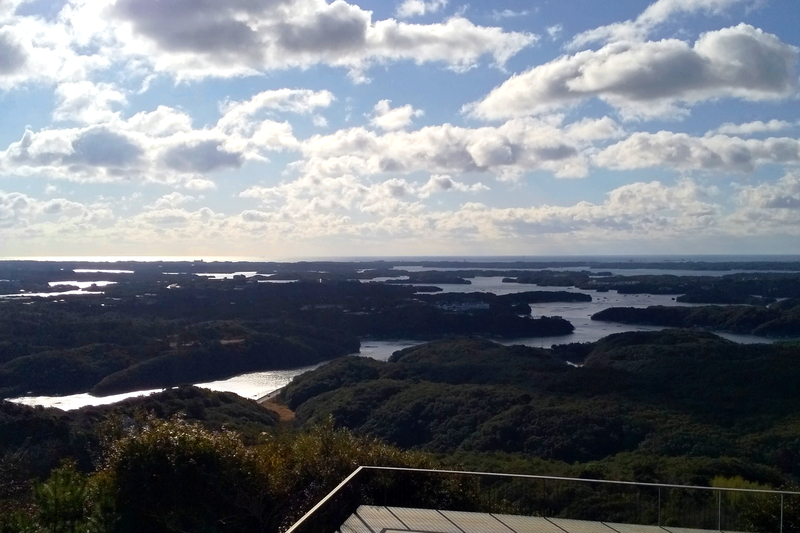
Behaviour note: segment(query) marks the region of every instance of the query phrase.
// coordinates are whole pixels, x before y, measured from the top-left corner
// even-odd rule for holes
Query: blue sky
[[[0,256],[240,256],[278,258],[398,255],[800,254],[800,117],[798,69],[800,6],[795,0],[513,1],[398,0],[394,2],[302,0],[0,0]]]

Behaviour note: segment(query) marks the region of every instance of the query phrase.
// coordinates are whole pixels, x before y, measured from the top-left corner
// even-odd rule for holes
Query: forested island
[[[360,464],[449,468],[702,485],[796,489],[800,478],[800,420],[797,413],[800,343],[792,340],[746,345],[725,340],[706,330],[738,332],[779,339],[798,337],[800,277],[789,262],[650,264],[660,270],[697,270],[697,276],[621,275],[620,270],[646,267],[629,262],[588,264],[413,262],[193,263],[0,262],[0,394],[0,399],[29,394],[110,393],[153,388],[164,392],[107,406],[65,411],[0,402],[0,532],[79,530],[86,531],[277,531],[284,529]],[[613,334],[594,342],[569,342],[573,324],[558,316],[533,317],[532,308],[543,303],[584,304],[607,293],[672,295],[675,307],[606,308],[593,319],[682,329]],[[229,393],[217,393],[187,385],[257,370],[291,368],[331,361],[294,379],[278,396],[279,411]],[[366,337],[426,342],[394,353],[387,363],[353,355]],[[512,344],[516,338],[563,335],[564,343],[546,349]],[[591,518],[600,504],[590,498],[563,510],[564,516]],[[503,278],[510,294],[472,291],[486,277]],[[800,526],[800,509],[787,508],[787,527]],[[721,270],[736,271],[726,275],[702,275]]]
[[[779,301],[766,306],[751,305],[676,307],[654,306],[643,308],[624,308],[614,307],[606,309],[593,315],[591,319],[617,322],[627,324],[638,324],[671,327],[691,327],[776,338],[800,337],[800,299],[792,298]]]

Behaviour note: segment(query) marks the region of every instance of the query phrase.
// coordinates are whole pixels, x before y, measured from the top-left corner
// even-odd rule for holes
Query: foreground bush
[[[262,444],[246,447],[238,434],[231,431],[216,432],[199,425],[178,419],[162,420],[147,416],[127,430],[116,426],[117,435],[108,441],[104,465],[88,477],[78,472],[71,464],[54,471],[47,483],[34,485],[34,498],[29,506],[0,517],[0,533],[44,532],[61,533],[85,532],[150,533],[183,531],[232,533],[237,532],[271,532],[286,528],[360,465],[431,467],[433,463],[424,455],[402,451],[374,440],[355,437],[348,430],[334,430],[331,421],[304,432],[289,431],[264,436]]]
[[[118,518],[115,531],[218,531],[222,532],[245,531],[262,531],[266,513],[270,506],[269,473],[260,470],[252,452],[245,448],[237,434],[227,431],[216,433],[197,425],[178,420],[149,419],[141,429],[113,443],[109,449],[106,467],[96,475],[106,478],[114,497]]]

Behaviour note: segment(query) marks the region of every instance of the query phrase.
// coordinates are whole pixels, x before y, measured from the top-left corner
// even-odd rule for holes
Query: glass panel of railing
[[[486,474],[421,471],[369,471],[362,487],[364,503],[397,507],[466,511],[609,521],[658,525],[659,493],[658,488],[619,484],[600,484],[579,480],[524,478]]]
[[[364,467],[336,492],[329,495],[295,532],[300,533],[321,533],[333,530],[361,505],[477,512],[656,526],[723,531],[789,533],[800,533],[800,495],[726,490],[713,488],[661,486],[594,480],[516,476],[483,473],[451,472]]]
[[[783,524],[782,533],[800,533],[800,494],[792,494],[784,496],[783,507]]]
[[[681,487],[682,488],[662,487],[661,492],[660,526],[699,529],[718,530],[720,512],[719,492],[706,489]]]
[[[481,501],[487,498],[482,492],[480,477],[453,473],[429,471],[397,470],[381,470],[365,469],[361,478],[362,501],[364,504],[397,507],[428,509],[471,510],[481,506]]]
[[[793,494],[735,492],[728,494],[723,498],[722,521],[722,529],[729,531],[738,531],[786,533],[800,533],[800,495]]]
[[[285,531],[291,526],[293,533],[333,533],[362,503],[362,487],[360,478],[364,471],[360,471],[320,501],[311,512],[306,514],[303,518],[292,526],[291,522],[283,525],[280,530]]]

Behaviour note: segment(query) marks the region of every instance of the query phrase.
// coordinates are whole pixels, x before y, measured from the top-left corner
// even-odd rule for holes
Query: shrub
[[[251,452],[242,443],[238,435],[230,431],[215,432],[179,419],[160,420],[150,417],[142,427],[112,444],[104,471],[108,477],[119,514],[118,531],[217,531],[224,532],[264,530],[267,512],[271,508],[268,473],[261,471]]]

